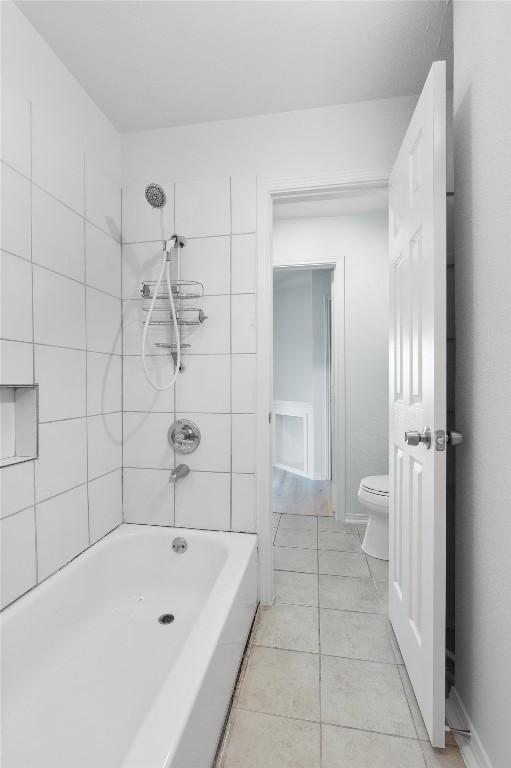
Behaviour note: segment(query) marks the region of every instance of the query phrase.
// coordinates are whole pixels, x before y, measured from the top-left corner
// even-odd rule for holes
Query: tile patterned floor
[[[443,752],[431,748],[387,614],[386,599],[387,564],[368,557],[361,550],[362,529],[327,518],[305,515],[275,514],[274,525],[276,604],[259,611],[241,670],[216,768],[462,768],[464,764],[456,746],[452,742]]]

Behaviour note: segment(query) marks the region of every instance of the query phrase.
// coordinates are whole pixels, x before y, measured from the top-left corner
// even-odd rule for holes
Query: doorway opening
[[[281,197],[273,201],[272,218],[273,302],[272,481],[272,507],[275,523],[279,515],[299,515],[303,517],[335,517],[338,522],[363,526],[369,512],[359,501],[359,489],[362,478],[388,476],[388,197],[386,187],[338,191],[316,195]]]
[[[279,514],[329,516],[333,515],[332,492],[332,398],[331,394],[332,386],[332,288],[335,266],[312,265],[308,266],[275,266],[273,284],[273,441],[272,486],[273,512]]]

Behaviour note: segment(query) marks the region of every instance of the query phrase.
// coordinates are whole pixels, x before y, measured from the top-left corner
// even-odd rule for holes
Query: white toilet
[[[389,560],[389,475],[384,475],[364,477],[361,481],[358,493],[359,502],[368,510],[369,518],[362,546],[363,551],[376,559]]]

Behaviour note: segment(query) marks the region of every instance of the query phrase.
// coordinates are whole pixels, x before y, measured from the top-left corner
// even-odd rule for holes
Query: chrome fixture
[[[445,451],[447,445],[454,447],[460,445],[463,441],[463,434],[456,431],[445,432],[444,430],[436,430],[434,434],[435,442],[435,451]]]
[[[169,478],[169,482],[174,484],[177,480],[185,478],[189,474],[190,470],[189,466],[185,464],[179,464],[178,466],[171,470]]]
[[[169,428],[168,435],[168,439],[169,443],[177,453],[184,454],[189,454],[195,451],[199,446],[201,439],[201,434],[198,425],[189,419],[179,419]]]
[[[172,548],[174,552],[180,554],[184,553],[187,549],[188,545],[185,539],[181,537],[176,537],[172,543]]]
[[[431,430],[427,426],[422,433],[418,431],[414,430],[409,431],[405,432],[405,443],[410,446],[417,446],[422,443],[428,450],[431,446]]]
[[[148,203],[154,208],[158,209],[164,207],[166,203],[167,199],[166,193],[160,185],[155,183],[151,183],[146,186],[145,191],[145,196]]]

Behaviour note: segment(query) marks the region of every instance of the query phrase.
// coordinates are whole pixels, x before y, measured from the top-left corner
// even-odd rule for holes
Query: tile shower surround
[[[1,330],[0,334],[1,384],[39,383],[39,459],[0,469],[2,574],[1,608],[8,604],[88,548],[122,521],[121,258],[120,234],[121,214],[121,189],[102,173],[94,157],[82,150],[85,141],[77,140],[75,147],[51,113],[7,88],[5,98],[4,129],[13,121],[17,130],[4,130],[2,153]]]
[[[141,240],[123,243],[121,260],[119,253],[119,212],[106,211],[92,222],[78,210],[80,196],[60,188],[46,190],[8,164],[2,162],[4,200],[26,200],[4,235],[2,257],[3,283],[21,286],[16,299],[22,321],[13,323],[13,299],[5,295],[2,328],[3,381],[37,381],[40,385],[40,460],[2,471],[2,527],[4,606],[62,566],[122,521],[121,478],[124,491],[124,520],[198,528],[255,531],[255,300],[256,278],[255,218],[255,176],[170,185],[167,189],[169,210],[176,211],[176,227],[169,216],[169,230],[177,230],[188,239],[182,255],[182,278],[203,281],[205,289],[201,304],[209,318],[190,341],[192,350],[184,355],[185,371],[170,392],[161,393],[149,387],[143,375],[139,350],[141,332],[139,288],[142,278],[151,278],[161,255],[159,241],[147,241],[160,227],[143,196],[143,188],[125,191],[123,198],[126,236]],[[203,438],[198,452],[186,457],[192,471],[185,484],[169,485],[168,474],[175,461],[167,442],[168,426],[179,416],[197,421]],[[149,366],[162,381],[169,375],[169,356],[150,353]],[[82,180],[85,211],[94,189]],[[113,187],[98,193],[103,200],[117,199]],[[124,340],[121,336],[120,299],[123,295]],[[124,436],[124,463],[120,456]]]
[[[123,346],[124,516],[128,522],[250,532],[255,530],[255,436],[256,296],[256,178],[251,176],[163,184],[167,194],[168,233],[176,232],[187,241],[180,253],[182,279],[203,282],[205,296],[188,304],[202,307],[208,318],[201,327],[183,330],[182,341],[192,346],[183,352],[183,371],[170,391],[157,392],[145,381],[140,354],[143,319],[140,289],[142,279],[157,279],[161,262],[160,213],[149,208],[145,200],[143,184],[123,190]],[[201,444],[194,454],[174,456],[167,440],[168,429],[176,418],[188,418],[197,423],[201,432]],[[147,347],[149,368],[159,384],[167,381],[172,370],[171,358],[151,342],[168,340],[165,330],[151,328]],[[192,468],[189,477],[169,485],[169,468],[183,462]]]

